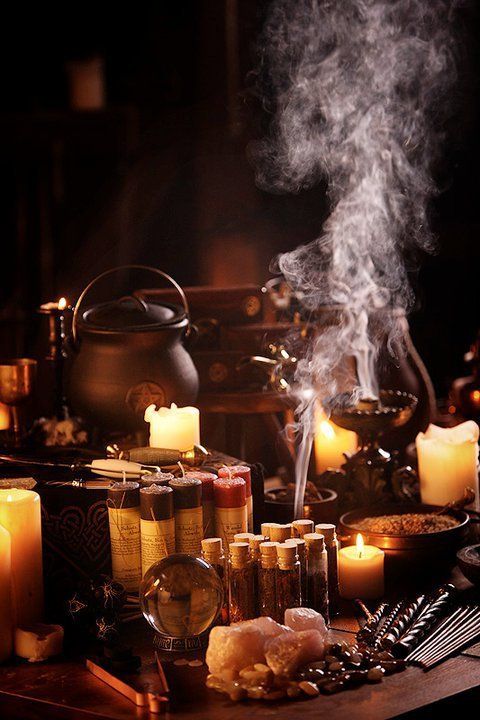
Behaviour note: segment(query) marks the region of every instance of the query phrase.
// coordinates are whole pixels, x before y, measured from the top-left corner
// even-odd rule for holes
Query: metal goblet
[[[36,377],[37,365],[37,361],[29,358],[0,359],[0,401],[11,408],[13,424],[13,434],[14,446],[18,447],[21,440],[22,432],[19,409],[19,406],[25,402],[32,394]]]

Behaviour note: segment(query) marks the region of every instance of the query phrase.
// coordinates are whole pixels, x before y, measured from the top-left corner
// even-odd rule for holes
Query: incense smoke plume
[[[372,312],[389,307],[410,308],[414,298],[407,273],[419,252],[433,248],[427,215],[427,203],[435,189],[430,170],[440,144],[442,120],[446,104],[445,91],[455,78],[454,47],[450,16],[451,3],[444,0],[277,0],[272,5],[262,39],[261,91],[274,99],[271,135],[255,147],[258,185],[279,192],[297,192],[325,178],[332,210],[318,239],[278,258],[278,267],[292,288],[303,297],[304,306],[312,311],[323,305],[343,305],[341,325],[326,329],[300,361],[296,375],[299,419],[304,438],[298,458],[296,513],[300,513],[312,438],[313,405],[317,397],[333,397],[337,389],[339,359],[347,355],[355,357],[358,383],[350,388],[354,397],[376,397],[379,389],[374,365],[380,343],[369,322]]]

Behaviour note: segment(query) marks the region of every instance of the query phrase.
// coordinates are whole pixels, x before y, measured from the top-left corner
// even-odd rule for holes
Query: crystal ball
[[[156,632],[162,635],[175,638],[186,638],[200,635],[212,625],[221,609],[223,601],[223,589],[222,582],[214,568],[202,559],[186,554],[174,554],[164,558],[152,566],[145,575],[140,587],[140,603],[143,615]]]

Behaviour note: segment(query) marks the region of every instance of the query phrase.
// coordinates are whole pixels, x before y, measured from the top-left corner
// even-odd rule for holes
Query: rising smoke
[[[264,28],[261,79],[264,91],[272,98],[273,116],[270,135],[256,147],[257,182],[262,188],[283,192],[297,192],[326,178],[331,209],[320,238],[278,258],[278,267],[310,311],[324,305],[343,305],[342,322],[323,333],[298,363],[297,379],[300,418],[304,439],[298,458],[297,510],[302,497],[311,445],[312,405],[316,397],[332,397],[337,390],[339,359],[348,355],[355,357],[358,383],[350,389],[353,395],[375,397],[379,391],[375,367],[380,340],[372,331],[371,314],[381,308],[402,307],[408,310],[414,300],[407,272],[419,251],[428,251],[433,244],[427,216],[428,201],[435,189],[430,170],[441,143],[442,121],[446,104],[446,92],[455,76],[453,35],[451,31],[451,2],[441,0],[275,0]]]

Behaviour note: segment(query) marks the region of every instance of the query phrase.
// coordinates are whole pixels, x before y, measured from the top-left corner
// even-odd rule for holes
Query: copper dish
[[[438,578],[449,573],[455,564],[457,550],[466,543],[470,519],[468,513],[463,510],[451,509],[447,513],[458,520],[458,525],[441,531],[411,535],[397,535],[364,531],[359,529],[357,523],[365,518],[382,515],[435,512],[440,507],[426,504],[395,504],[391,503],[374,507],[363,508],[345,513],[340,520],[340,533],[344,544],[353,544],[357,533],[361,532],[366,543],[376,546],[385,551],[386,578],[394,576],[417,583],[420,577],[427,579]]]

